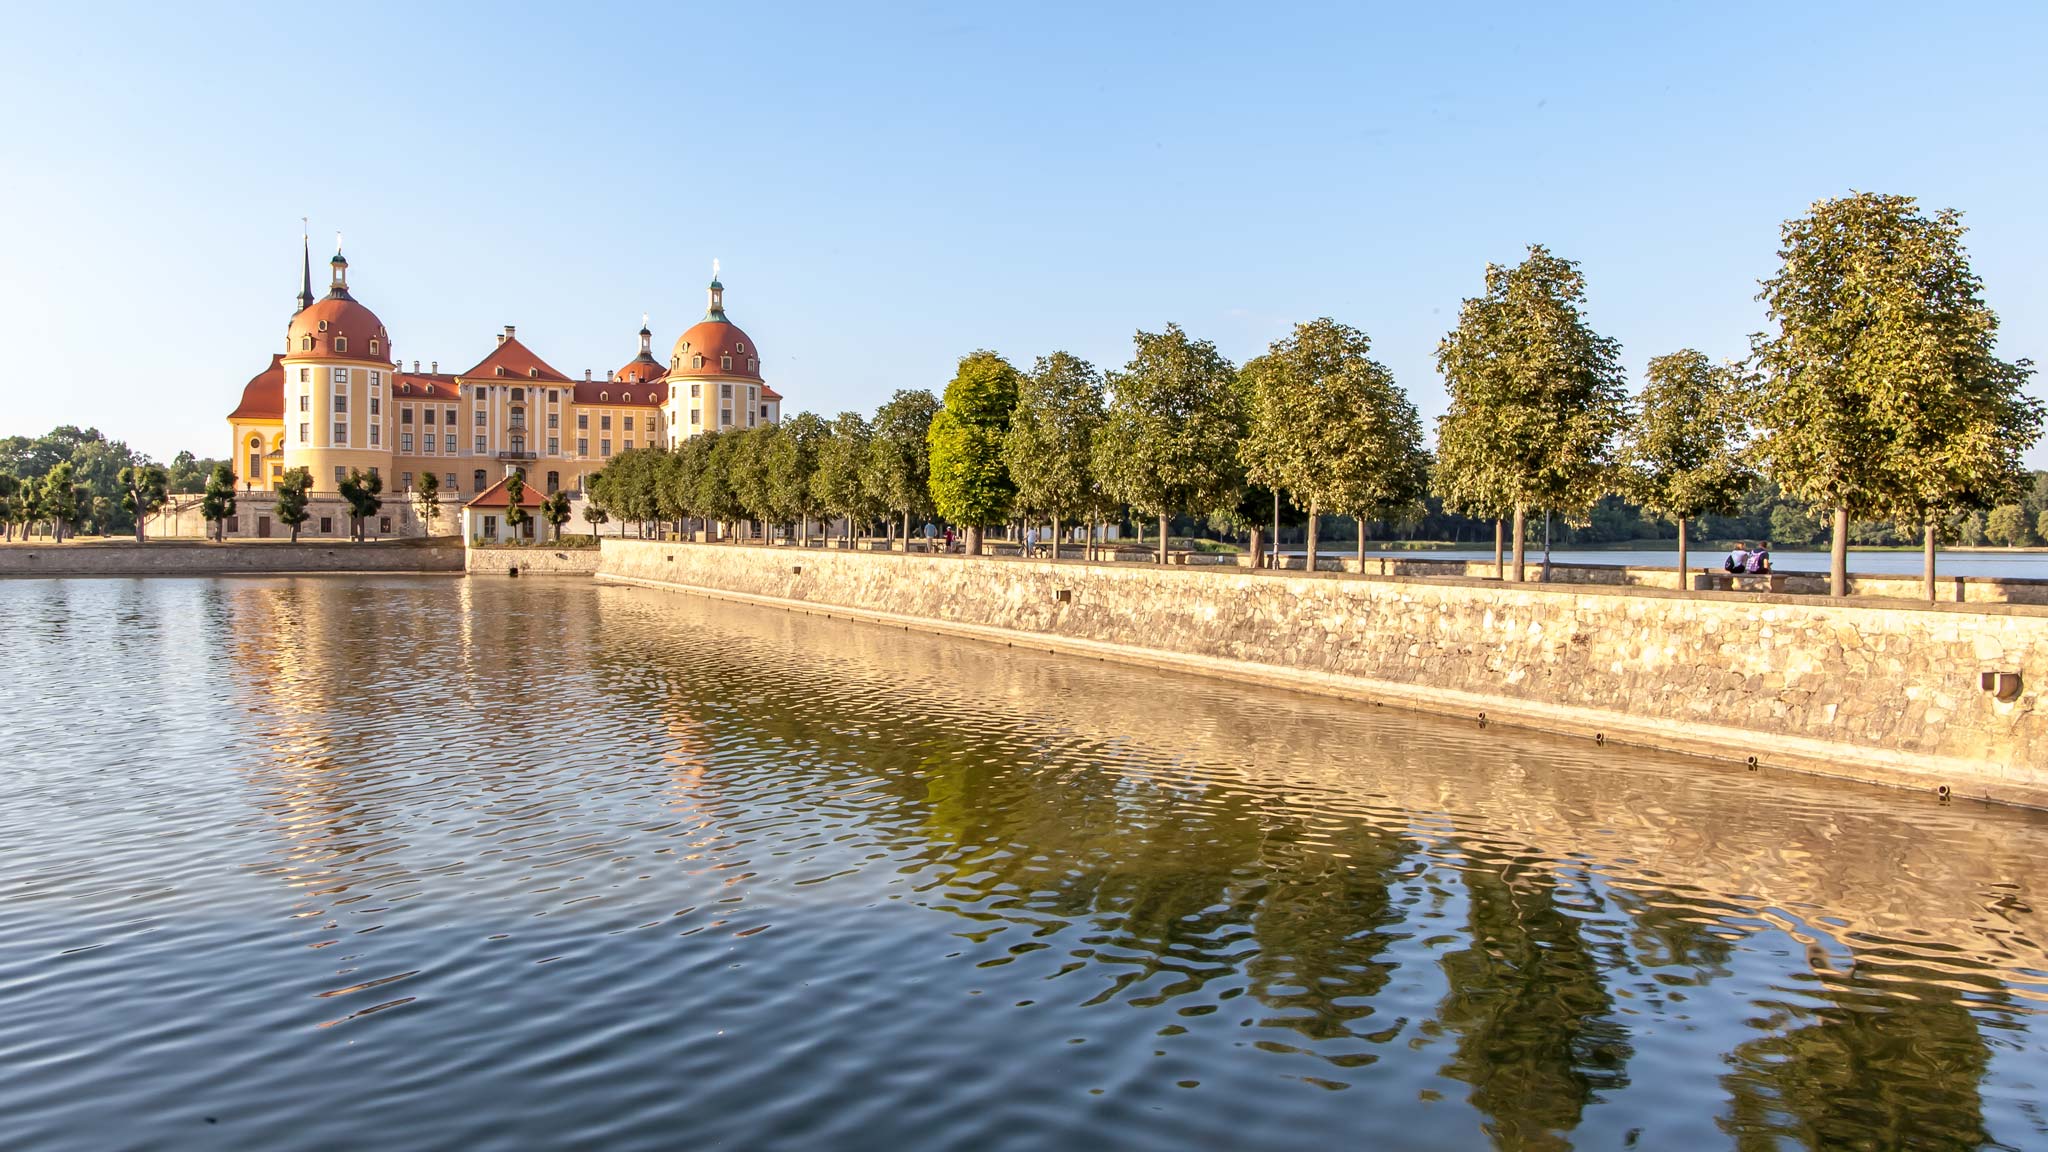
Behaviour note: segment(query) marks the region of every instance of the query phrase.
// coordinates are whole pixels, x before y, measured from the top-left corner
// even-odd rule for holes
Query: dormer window
[[[505,369],[503,366],[499,366],[494,369],[495,375],[502,377],[507,374]]]
[[[700,369],[704,368],[704,357],[700,354],[693,356],[693,368]]]
[[[337,336],[334,341],[334,348],[336,352],[347,352],[348,342],[346,336]]]
[[[320,320],[318,323],[318,330],[323,332],[327,331],[329,326],[328,321],[324,320]]]
[[[530,378],[539,378],[538,367],[530,367],[528,373]]]
[[[374,356],[378,354],[379,348],[379,340],[373,337],[369,343],[369,353]]]
[[[410,394],[412,391],[412,387],[410,383],[403,383],[400,390],[405,394]]]
[[[609,401],[608,391],[600,391],[600,401]]]
[[[744,341],[740,341],[735,343],[735,351],[739,353],[745,353]]]
[[[732,357],[728,354],[721,357],[721,369],[724,371],[730,371],[732,367]]]
[[[751,373],[758,372],[757,361],[755,358],[750,357],[747,362],[747,370]]]
[[[301,350],[308,351],[313,350],[314,340],[311,335],[302,336]]]

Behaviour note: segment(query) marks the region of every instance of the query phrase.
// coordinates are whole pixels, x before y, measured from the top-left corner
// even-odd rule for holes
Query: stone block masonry
[[[520,573],[557,573],[589,575],[598,569],[599,551],[594,548],[554,548],[543,545],[522,547],[471,546],[466,551],[466,567],[469,572],[506,574],[516,567]]]
[[[1242,569],[1011,560],[605,539],[598,576],[985,640],[1217,675],[1506,723],[1807,772],[2048,808],[2048,609],[2010,604],[1921,604],[1742,593],[1690,593],[1641,588],[1504,584],[1496,581],[1260,572]]]
[[[459,539],[444,539],[360,544],[282,541],[209,543],[193,541],[97,541],[56,545],[27,543],[0,544],[0,576],[189,576],[318,573],[460,573],[463,569],[463,550]]]

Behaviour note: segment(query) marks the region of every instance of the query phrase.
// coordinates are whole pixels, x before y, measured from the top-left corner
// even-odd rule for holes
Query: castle
[[[247,537],[289,533],[273,524],[267,495],[290,470],[305,467],[313,480],[313,514],[301,534],[346,535],[346,512],[337,515],[340,482],[354,469],[381,478],[385,506],[372,535],[411,535],[440,528],[418,524],[406,497],[422,474],[434,473],[450,509],[497,489],[512,471],[522,469],[530,492],[582,491],[587,479],[617,453],[644,446],[674,446],[699,432],[745,428],[779,422],[781,397],[762,379],[759,347],[726,315],[715,265],[706,315],[677,339],[665,364],[652,353],[652,334],[643,320],[637,354],[603,379],[566,377],[527,347],[508,324],[486,355],[465,371],[405,369],[380,318],[350,293],[347,261],[336,246],[326,296],[313,298],[309,241],[304,246],[303,286],[281,351],[248,383],[227,424],[242,496],[227,533]]]

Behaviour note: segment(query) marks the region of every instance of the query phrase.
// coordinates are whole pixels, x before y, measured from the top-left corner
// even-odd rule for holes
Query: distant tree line
[[[39,437],[15,436],[0,438],[0,539],[28,538],[32,532],[56,539],[76,534],[142,536],[142,525],[174,495],[202,493],[218,462],[181,451],[169,465],[162,465],[93,429],[65,425]]]

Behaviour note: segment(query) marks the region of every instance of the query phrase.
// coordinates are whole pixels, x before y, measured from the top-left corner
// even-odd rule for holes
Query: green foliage
[[[427,535],[432,535],[441,511],[440,481],[436,474],[430,470],[421,472],[415,482],[411,495],[416,514],[425,526]]]
[[[1003,522],[1010,514],[1016,490],[1001,456],[1020,382],[1018,372],[1001,356],[983,349],[961,359],[955,378],[946,388],[943,406],[931,422],[928,433],[931,498],[939,514],[955,523],[978,528]]]
[[[236,512],[236,474],[228,464],[222,463],[215,466],[207,481],[201,501],[201,514],[203,519],[215,526],[215,536],[217,540],[224,538],[225,520]]]
[[[296,543],[302,526],[310,518],[309,497],[313,484],[311,473],[305,466],[287,470],[275,487],[275,513],[280,522],[290,527],[292,541]],[[433,480],[429,473],[426,479]]]
[[[1770,531],[1766,534],[1754,533],[1749,535],[1764,535],[1769,540],[1781,545],[1811,545],[1826,529],[1817,517],[1798,504],[1787,503],[1777,505],[1771,509],[1769,516]]]
[[[837,414],[828,430],[820,422],[815,472],[811,479],[811,506],[833,516],[845,517],[849,526],[870,521],[889,510],[880,492],[865,481],[865,469],[875,451],[874,429],[859,412],[848,411]]]
[[[562,535],[562,527],[570,520],[570,496],[567,490],[559,489],[546,497],[541,504],[541,514],[543,519],[551,528],[554,539],[559,543]]]
[[[827,505],[819,491],[818,481],[833,439],[823,420],[814,413],[801,412],[777,425],[779,431],[769,446],[767,455],[768,489],[776,521],[793,524],[818,519]],[[859,423],[859,415],[848,413],[841,417],[850,416]]]
[[[2033,534],[2021,507],[2016,504],[2006,504],[1993,509],[1985,519],[1985,535],[1991,543],[2008,547],[2028,546],[2034,542]]]
[[[1730,512],[1758,477],[1744,462],[1738,378],[1730,368],[1715,365],[1701,352],[1685,349],[1650,360],[1647,382],[1636,403],[1636,420],[1623,448],[1623,489],[1645,508],[1665,517],[1691,520],[1704,514]]]
[[[381,507],[382,482],[380,473],[363,471],[351,468],[339,486],[340,494],[350,510],[351,539],[361,541],[364,536],[364,525],[368,518],[377,514]]]
[[[746,518],[759,521],[774,521],[776,509],[769,465],[777,433],[774,425],[725,432],[724,452],[714,455],[714,467],[724,468],[734,499]]]
[[[523,528],[534,519],[523,505],[526,488],[524,469],[515,469],[506,477],[505,492],[508,502],[504,517],[505,523],[515,537],[523,535]]]
[[[178,452],[168,470],[169,492],[176,494],[197,494],[203,491],[206,479],[214,468],[227,461],[197,457],[190,450]]]
[[[44,474],[40,485],[42,514],[52,521],[52,536],[60,541],[79,514],[79,496],[73,465],[67,460],[57,464]]]
[[[1091,363],[1063,351],[1037,359],[1031,372],[1021,375],[1017,402],[1002,450],[1005,466],[1014,483],[1018,505],[1029,513],[1065,520],[1077,519],[1101,508],[1103,502],[1092,472],[1093,441],[1107,416],[1104,384],[1101,374]]]
[[[742,433],[728,431],[707,434],[697,439],[705,445],[705,466],[698,479],[697,496],[697,514],[713,521],[730,522],[739,520],[745,513],[732,479],[734,464],[743,450]]]
[[[584,482],[586,497],[582,512],[583,517],[590,526],[594,537],[599,527],[611,519],[608,503],[608,477],[601,471],[586,475]]]
[[[2041,434],[2041,402],[2020,394],[2032,365],[2001,361],[1993,354],[1998,320],[1982,300],[1982,287],[1960,242],[1965,228],[1951,209],[1926,217],[1911,197],[1859,193],[1815,203],[1809,214],[1783,225],[1780,273],[1761,284],[1775,332],[1752,337],[1753,354],[1763,378],[1756,405],[1760,451],[1773,477],[1798,497],[1857,516],[1884,516],[1915,522],[1958,508],[1982,508],[2019,494],[2024,476],[2019,457]]]
[[[1535,245],[1524,262],[1513,268],[1487,266],[1484,295],[1464,301],[1458,326],[1440,342],[1436,359],[1450,396],[1450,406],[1439,422],[1439,490],[1454,508],[1498,517],[1518,505],[1562,512],[1571,523],[1584,523],[1594,503],[1612,488],[1615,438],[1625,422],[1626,396],[1617,342],[1594,332],[1584,320],[1585,281],[1576,264]]]
[[[1099,483],[1109,495],[1157,518],[1182,512],[1203,515],[1237,505],[1243,478],[1236,451],[1244,429],[1232,365],[1209,342],[1190,339],[1177,325],[1169,324],[1163,333],[1136,333],[1134,358],[1108,381],[1111,397],[1104,424],[1092,441],[1092,466]]]
[[[146,521],[168,502],[168,474],[162,466],[145,463],[123,467],[117,475],[122,488],[121,506],[133,521],[138,542],[144,539]]]
[[[904,517],[927,517],[935,512],[930,493],[930,454],[928,436],[941,404],[928,390],[899,390],[876,411],[868,456],[862,467],[862,484],[888,510]]]
[[[1370,341],[1364,333],[1326,318],[1304,323],[1244,368],[1242,392],[1249,426],[1240,452],[1250,479],[1286,492],[1296,504],[1367,520],[1400,518],[1414,513],[1427,489],[1428,469],[1418,413],[1385,367],[1369,357]]]

